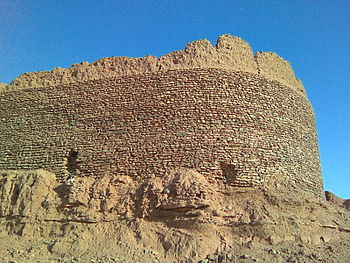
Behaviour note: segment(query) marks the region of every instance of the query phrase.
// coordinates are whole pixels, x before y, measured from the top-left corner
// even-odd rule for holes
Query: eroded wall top
[[[215,46],[205,39],[192,42],[187,45],[184,50],[173,52],[158,58],[154,56],[147,56],[143,58],[115,57],[104,58],[92,63],[84,62],[73,65],[68,69],[59,68],[49,71],[25,73],[18,77],[7,86],[2,87],[2,90],[10,90],[64,84],[128,75],[132,75],[150,72],[155,72],[179,69],[208,68],[218,68],[248,72],[261,75],[267,79],[277,81],[301,93],[306,94],[301,81],[297,79],[289,62],[280,57],[276,54],[271,52],[258,52],[255,57],[253,51],[247,42],[240,38],[227,34],[219,37]]]
[[[257,65],[259,71],[258,74],[270,80],[275,80],[285,85],[292,87],[301,92],[305,92],[302,82],[297,78],[295,76],[294,71],[289,61],[285,60],[275,53],[273,52],[257,52],[255,58]]]

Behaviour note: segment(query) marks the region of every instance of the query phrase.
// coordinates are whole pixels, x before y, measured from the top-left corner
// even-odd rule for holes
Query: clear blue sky
[[[255,51],[274,51],[292,63],[297,75],[304,83],[311,101],[316,111],[325,188],[344,198],[350,198],[350,0],[344,0],[274,0],[257,1],[225,0],[136,0],[121,1],[117,0],[0,0],[0,82],[8,83],[17,76],[25,72],[48,70],[58,67],[68,67],[74,63],[85,61],[92,62],[102,57],[111,56],[123,56],[140,57],[150,54],[158,56],[181,49],[190,41],[207,38],[214,44],[219,35],[227,33],[241,37],[250,43]]]

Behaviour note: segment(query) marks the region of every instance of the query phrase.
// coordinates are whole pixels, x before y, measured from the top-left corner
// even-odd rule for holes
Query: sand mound
[[[257,262],[344,262],[349,258],[350,222],[350,214],[341,199],[330,193],[326,193],[328,201],[320,201],[306,195],[297,197],[287,192],[262,189],[246,189],[217,185],[208,182],[206,178],[195,170],[184,168],[177,168],[170,171],[161,178],[155,177],[145,181],[136,181],[127,176],[107,175],[102,178],[80,178],[64,184],[58,184],[55,175],[44,170],[26,171],[1,171],[0,188],[1,199],[0,206],[1,241],[0,257],[3,262],[106,262],[195,262]]]

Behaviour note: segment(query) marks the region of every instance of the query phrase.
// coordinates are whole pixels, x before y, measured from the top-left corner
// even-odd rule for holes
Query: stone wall
[[[290,63],[279,56],[273,52],[257,52],[255,57],[259,72],[259,75],[266,78],[266,79],[273,80],[277,81],[287,86],[292,87],[301,93],[305,92],[302,83],[299,79],[294,76],[294,71]]]
[[[130,75],[134,75],[154,72],[165,72],[168,70],[183,69],[206,68],[217,68],[238,71],[248,72],[258,74],[270,80],[275,80],[305,95],[306,95],[301,81],[297,79],[289,62],[280,57],[276,54],[271,52],[258,52],[255,57],[252,49],[248,43],[239,37],[232,36],[227,34],[219,37],[215,46],[205,39],[192,42],[187,45],[184,50],[173,52],[158,58],[154,56],[147,56],[143,58],[115,57],[104,58],[92,63],[83,62],[79,64],[74,64],[71,68],[65,69],[61,68],[57,68],[51,71],[28,73],[24,73],[7,86],[5,90],[32,88],[47,86],[51,86],[74,83],[79,83],[83,81],[94,80],[116,77]]]
[[[0,146],[0,169],[47,169],[59,175],[62,180],[72,176],[102,176],[106,174],[123,174],[140,178],[160,176],[176,166],[195,169],[211,181],[239,187],[264,185],[270,181],[288,182],[292,190],[309,191],[320,197],[324,194],[313,109],[304,94],[278,82],[252,73],[213,68],[198,69],[182,69],[145,73],[62,85],[18,89],[0,94]],[[230,49],[219,41],[216,48]],[[246,67],[254,69],[254,63],[250,60]],[[188,49],[199,48],[197,43],[189,45]],[[242,60],[249,53],[249,49],[241,56]]]

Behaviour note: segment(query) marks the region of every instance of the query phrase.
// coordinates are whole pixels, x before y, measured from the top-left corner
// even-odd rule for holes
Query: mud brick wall
[[[314,115],[312,107],[305,95],[275,81],[270,81],[256,74],[222,69],[186,69],[126,76],[51,87],[39,87],[0,93],[0,148],[0,169],[47,169],[61,176],[62,180],[70,176],[101,176],[107,173],[120,173],[138,177],[162,176],[165,172],[174,167],[186,167],[195,169],[210,179],[236,186],[258,186],[281,177],[290,180],[293,188],[312,192],[319,196],[323,195],[323,187]]]
[[[194,41],[187,44],[184,50],[177,51],[158,57],[148,55],[142,58],[118,57],[113,57],[103,58],[92,63],[84,62],[72,65],[70,68],[56,68],[50,71],[24,73],[18,77],[9,84],[0,89],[7,90],[33,88],[47,86],[52,86],[85,82],[90,80],[94,80],[156,72],[164,72],[171,70],[202,68],[217,68],[235,71],[239,71],[252,73],[260,75],[269,80],[275,80],[293,89],[302,94],[306,95],[302,82],[296,77],[293,69],[290,63],[275,53],[271,52],[257,52],[255,56],[251,47],[244,39],[227,34],[219,37],[215,46],[211,42],[205,39]]]

